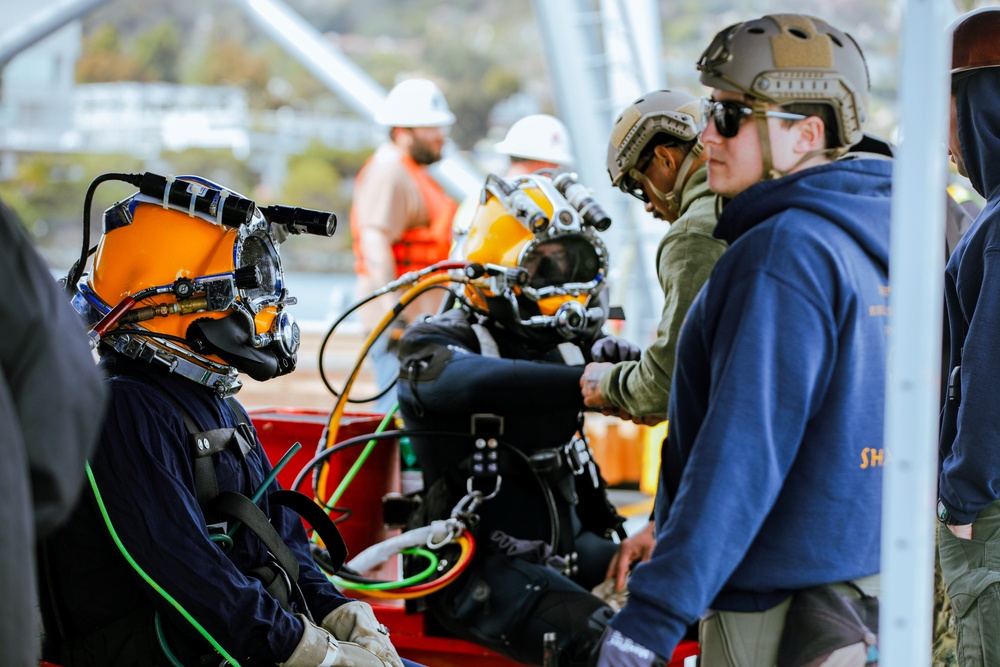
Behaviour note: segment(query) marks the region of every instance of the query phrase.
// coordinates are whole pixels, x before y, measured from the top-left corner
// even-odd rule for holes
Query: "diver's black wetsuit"
[[[477,552],[469,571],[430,600],[431,613],[451,632],[530,664],[542,664],[542,634],[554,630],[558,635],[562,665],[584,665],[592,643],[598,639],[611,610],[588,591],[601,582],[617,546],[609,537],[621,520],[607,502],[603,481],[594,463],[569,456],[563,450],[580,427],[583,406],[579,384],[584,361],[589,360],[590,340],[578,347],[580,365],[567,365],[555,344],[544,350],[529,349],[508,331],[464,309],[455,309],[428,321],[411,325],[400,340],[401,371],[398,392],[400,411],[408,429],[470,434],[461,438],[411,436],[427,489],[423,520],[443,518],[465,493],[477,438],[500,440],[500,493],[478,507]],[[575,570],[567,576],[533,558],[514,558],[500,553],[490,536],[498,530],[521,540],[539,540],[554,546],[554,556],[576,553]],[[487,493],[494,487],[495,477],[478,478],[475,487]],[[545,549],[537,544],[532,553],[536,558]]]

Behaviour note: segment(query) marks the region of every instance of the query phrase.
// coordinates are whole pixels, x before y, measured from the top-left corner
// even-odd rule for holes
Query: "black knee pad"
[[[495,553],[486,558],[472,570],[429,601],[434,618],[452,634],[487,647],[520,662],[536,665],[543,664],[545,634],[555,632],[560,667],[585,667],[613,612],[604,602],[566,577],[548,567]]]
[[[549,591],[539,599],[532,614],[526,621],[522,631],[523,641],[519,643],[530,657],[537,655],[536,649],[543,645],[545,634],[551,632],[556,634],[556,646],[559,667],[585,667],[589,664],[591,654],[600,641],[614,611],[600,599],[585,591]],[[532,664],[541,664],[540,658]]]

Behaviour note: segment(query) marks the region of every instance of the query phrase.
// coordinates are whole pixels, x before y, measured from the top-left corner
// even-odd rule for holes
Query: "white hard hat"
[[[494,148],[498,153],[516,157],[554,163],[566,167],[572,166],[574,161],[571,148],[568,130],[560,120],[548,114],[536,114],[523,117],[511,126],[504,140],[498,143]]]
[[[388,94],[382,108],[374,117],[377,123],[390,127],[439,127],[452,125],[455,121],[455,116],[450,110],[443,94],[436,84],[429,80],[417,78],[404,81],[396,85]]]

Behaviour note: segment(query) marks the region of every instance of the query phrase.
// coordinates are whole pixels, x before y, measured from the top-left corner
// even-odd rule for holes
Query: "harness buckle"
[[[477,508],[484,502],[493,498],[499,493],[501,487],[502,479],[499,475],[495,477],[494,488],[487,494],[473,487],[473,477],[467,478],[467,491],[466,495],[462,497],[452,510],[451,515],[452,519],[458,519],[464,515],[474,514]]]
[[[565,565],[562,573],[569,577],[573,577],[579,573],[579,552],[573,551],[564,556]]]
[[[574,476],[579,476],[585,473],[589,474],[592,483],[595,488],[599,486],[599,480],[595,463],[588,444],[584,438],[577,435],[572,438],[567,444],[564,449],[564,453],[567,465]]]

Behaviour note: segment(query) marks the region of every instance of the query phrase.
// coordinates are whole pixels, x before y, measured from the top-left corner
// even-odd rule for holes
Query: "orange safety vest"
[[[401,163],[416,185],[424,204],[429,222],[427,226],[411,227],[404,232],[400,239],[391,245],[395,261],[397,278],[409,271],[420,269],[437,262],[448,259],[452,241],[452,223],[458,204],[446,194],[439,184],[428,174],[425,168],[419,165],[407,154],[402,154]],[[354,230],[354,252],[357,259],[356,268],[358,273],[365,273],[364,262],[360,251],[359,234]]]

